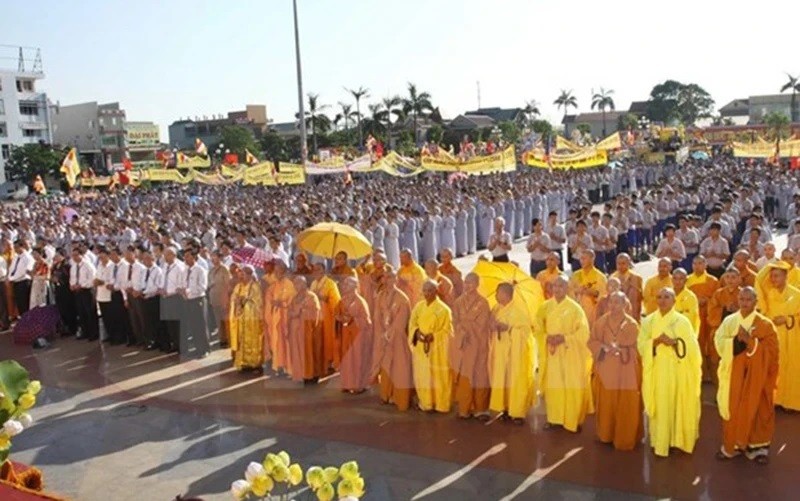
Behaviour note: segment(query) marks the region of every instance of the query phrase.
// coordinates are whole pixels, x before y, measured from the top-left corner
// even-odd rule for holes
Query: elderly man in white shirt
[[[142,308],[144,317],[142,334],[146,350],[150,351],[159,347],[157,342],[161,337],[161,298],[160,294],[162,290],[164,278],[162,269],[156,265],[154,257],[150,250],[144,250],[141,254],[141,268],[134,267],[134,289],[137,293],[136,295],[142,302]],[[168,346],[160,347],[166,352]],[[136,277],[137,268],[140,273]]]
[[[98,264],[95,281],[96,291],[95,298],[99,307],[105,332],[101,337],[104,342],[116,340],[118,336],[119,325],[118,320],[114,318],[111,300],[114,278],[114,264],[110,261],[108,249],[105,247],[98,247]]]
[[[494,223],[494,231],[489,238],[487,248],[491,253],[494,262],[509,262],[509,258],[508,253],[512,248],[513,241],[510,232],[504,231],[505,225],[505,219],[502,217],[496,217]]]
[[[128,246],[124,252],[124,258],[120,262],[115,289],[121,293],[124,302],[123,307],[128,317],[128,346],[134,346],[138,344],[144,347],[144,301],[141,290],[135,285],[141,281],[144,273],[144,266],[136,258],[136,252],[134,246]]]
[[[29,310],[32,273],[34,264],[34,260],[24,241],[18,240],[14,245],[15,255],[10,264],[7,279],[12,285],[14,300],[18,313],[21,316]]]
[[[183,262],[178,259],[175,248],[169,247],[164,250],[164,263],[161,268],[163,272],[163,281],[160,292],[161,297],[160,310],[162,325],[157,341],[161,350],[170,353],[178,353],[180,346],[180,322],[183,317],[182,311],[183,307],[183,297],[186,281],[186,267]]]
[[[99,330],[97,312],[93,290],[95,284],[96,272],[95,266],[82,255],[79,249],[75,248],[72,252],[72,260],[70,272],[70,287],[75,296],[75,302],[79,320],[79,324],[81,332],[75,339],[85,339],[89,341],[95,341],[99,339]]]
[[[187,269],[185,275],[185,287],[183,292],[184,302],[183,312],[184,317],[181,323],[181,342],[180,347],[183,354],[189,354],[189,339],[191,339],[195,349],[193,355],[202,358],[208,355],[210,351],[210,343],[207,323],[206,292],[208,285],[208,271],[197,262],[197,250],[189,249],[184,254],[184,258]]]

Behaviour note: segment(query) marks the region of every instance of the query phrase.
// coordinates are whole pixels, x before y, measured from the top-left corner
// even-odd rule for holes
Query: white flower
[[[23,424],[16,420],[9,420],[4,423],[3,428],[5,432],[8,437],[13,437],[18,434],[22,432],[24,428]]]
[[[357,498],[353,496],[347,496],[339,498],[339,501],[359,501],[358,498]]]
[[[250,492],[251,486],[249,482],[245,480],[238,480],[233,482],[231,486],[231,492],[235,499],[239,500],[242,499]]]
[[[266,474],[266,471],[262,464],[255,462],[251,462],[248,466],[245,473],[245,477],[248,482],[253,483],[254,479],[262,475]]]
[[[33,420],[32,416],[28,413],[24,413],[19,416],[19,421],[23,426],[24,428],[28,428],[33,424]]]

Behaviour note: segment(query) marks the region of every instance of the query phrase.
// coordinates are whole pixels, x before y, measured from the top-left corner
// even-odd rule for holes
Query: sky
[[[798,7],[793,1],[764,0],[751,4],[677,0],[665,2],[561,0],[298,0],[304,93],[316,92],[332,117],[339,109],[338,101],[352,102],[345,88],[367,87],[373,102],[388,96],[405,95],[408,81],[430,94],[446,119],[477,107],[477,85],[480,81],[481,106],[517,107],[535,99],[545,118],[560,122],[561,114],[552,103],[562,88],[574,91],[581,111],[589,111],[592,93],[601,87],[613,90],[617,109],[627,109],[631,101],[646,99],[653,85],[668,79],[697,83],[712,94],[719,108],[734,98],[777,93],[788,73],[800,74],[800,62],[792,54],[797,42],[792,37]],[[246,104],[266,104],[269,118],[277,122],[291,121],[298,108],[291,0],[144,0],[123,2],[115,0],[38,0],[34,8],[25,2],[0,1],[0,44],[41,47],[45,77],[38,88],[63,105],[89,101],[120,102],[130,120],[153,120],[161,126],[162,141],[167,141],[167,126],[177,119],[243,110]],[[0,67],[16,63],[0,58]]]

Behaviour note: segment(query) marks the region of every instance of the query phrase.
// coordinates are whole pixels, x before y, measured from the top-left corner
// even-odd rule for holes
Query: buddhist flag
[[[257,158],[251,153],[250,154],[249,150],[245,149],[245,164],[249,165],[250,166],[257,164],[259,162]]]
[[[208,151],[206,146],[201,139],[197,138],[196,137],[195,143],[196,153],[201,156],[206,157],[208,156]]]
[[[71,189],[76,184],[78,176],[80,176],[81,171],[75,147],[72,148],[65,157],[60,168],[60,172],[64,173],[68,185]]]
[[[133,165],[129,157],[124,157],[123,160],[123,167],[124,171],[130,171],[133,169]]]

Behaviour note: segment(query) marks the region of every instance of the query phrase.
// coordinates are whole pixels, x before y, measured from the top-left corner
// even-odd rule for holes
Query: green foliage
[[[498,127],[501,132],[501,136],[505,141],[510,143],[515,144],[519,142],[521,136],[521,132],[519,127],[517,123],[509,121],[499,122]]]
[[[591,133],[591,128],[590,124],[586,123],[578,123],[575,128],[583,135],[590,135]]]
[[[245,157],[245,151],[246,149],[255,155],[260,151],[260,149],[250,129],[235,125],[227,125],[221,128],[220,137],[220,143],[224,144],[224,148],[238,155],[239,159],[243,161]]]
[[[36,175],[56,177],[64,176],[59,171],[61,164],[68,150],[55,149],[50,145],[43,143],[36,143],[20,146],[12,146],[9,158],[5,166],[7,180],[20,181],[31,184]]]
[[[418,151],[414,141],[414,137],[412,131],[405,130],[400,133],[396,148],[397,151],[400,155],[412,157],[417,155]]]
[[[714,102],[709,93],[697,84],[685,84],[672,80],[668,80],[663,83],[656,85],[652,90],[648,102],[646,115],[651,121],[667,123],[676,121],[685,125],[693,125],[698,119],[710,117],[713,111]]]
[[[534,132],[543,136],[551,136],[553,131],[552,125],[546,120],[534,120],[531,127]]]
[[[277,133],[273,131],[269,131],[263,135],[260,141],[261,147],[261,151],[263,151],[266,159],[272,160],[285,161],[289,161],[289,149],[286,140]]]
[[[427,140],[431,142],[437,143],[441,142],[444,135],[444,130],[442,126],[438,124],[434,124],[428,129],[427,134]]]
[[[553,104],[557,105],[558,108],[563,108],[565,117],[568,113],[568,109],[571,107],[577,109],[577,98],[573,95],[572,90],[568,91],[562,89],[559,97],[555,100]]]
[[[777,140],[781,139],[785,139],[788,135],[790,120],[785,114],[778,112],[772,112],[764,116],[763,123],[767,125],[770,137]]]
[[[617,126],[618,131],[625,131],[629,129],[633,129],[635,130],[638,126],[638,117],[634,114],[630,113],[626,113],[619,116]]]

